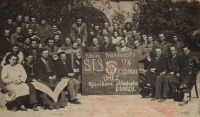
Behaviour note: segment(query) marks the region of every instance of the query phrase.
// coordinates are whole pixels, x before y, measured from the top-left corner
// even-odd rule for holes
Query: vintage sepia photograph
[[[200,41],[200,0],[0,0],[0,117],[108,117],[200,117]]]

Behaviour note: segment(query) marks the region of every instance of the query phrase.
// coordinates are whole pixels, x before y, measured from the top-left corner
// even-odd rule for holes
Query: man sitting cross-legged
[[[55,63],[54,67],[55,65],[55,70],[57,74],[57,77],[60,78],[69,78],[68,86],[67,86],[69,93],[69,94],[71,97],[71,103],[76,104],[82,104],[78,101],[77,96],[77,94],[79,90],[80,86],[80,81],[79,81],[74,78],[72,78],[74,75],[71,65],[71,63],[66,60],[66,54],[65,52],[61,52],[60,54],[59,52],[59,60]]]

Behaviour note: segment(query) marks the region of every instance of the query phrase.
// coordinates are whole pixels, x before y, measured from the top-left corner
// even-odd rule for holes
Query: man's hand
[[[33,82],[37,82],[39,80],[33,79],[32,80]]]
[[[176,75],[179,79],[180,75],[178,72]]]
[[[161,72],[160,75],[164,75],[165,73],[166,72]]]
[[[173,75],[174,75],[174,72],[171,72],[168,74]]]
[[[49,76],[49,79],[53,79],[53,77]]]
[[[148,55],[147,59],[150,63],[151,60],[151,57],[149,56]]]
[[[85,47],[86,46],[85,42],[82,42],[82,46]]]
[[[150,71],[154,73],[155,73],[156,68],[151,68]]]
[[[54,81],[56,78],[55,74],[52,78],[53,78]]]
[[[90,35],[94,35],[94,32],[92,31],[91,30]]]

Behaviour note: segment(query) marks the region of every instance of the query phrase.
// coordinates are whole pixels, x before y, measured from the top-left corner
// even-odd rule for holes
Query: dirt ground
[[[83,96],[79,94],[78,97],[82,104],[80,105],[76,105],[68,103],[67,107],[56,110],[57,109],[51,110],[44,110],[40,109],[40,110],[36,112],[30,109],[29,108],[27,112],[19,111],[15,112],[7,110],[5,106],[5,95],[1,93],[0,96],[0,117],[68,117],[122,117],[200,117],[200,99],[197,99],[196,96],[194,88],[193,87],[192,94],[192,98],[190,102],[186,105],[182,107],[178,106],[178,102],[175,102],[171,99],[166,100],[168,101],[162,102],[152,101],[149,99],[144,99],[139,95],[97,95]],[[200,96],[200,74],[199,72],[197,80],[197,85],[199,94]]]

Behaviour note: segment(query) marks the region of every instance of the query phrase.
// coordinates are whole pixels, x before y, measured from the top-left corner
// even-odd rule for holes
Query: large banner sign
[[[138,60],[136,52],[132,51],[134,52],[122,52],[124,53],[118,52],[104,52],[88,53],[84,53],[82,57],[82,94],[85,95],[90,95],[121,94],[135,94],[139,92],[139,82],[138,78],[139,78],[138,64]]]

